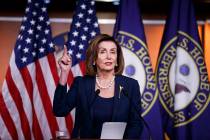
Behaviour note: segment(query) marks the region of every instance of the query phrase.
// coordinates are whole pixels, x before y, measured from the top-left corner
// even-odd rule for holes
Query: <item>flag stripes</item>
[[[13,93],[9,95],[11,99],[9,99],[15,102],[13,103],[9,101],[7,105],[4,101],[3,95],[1,99],[1,113],[2,121],[9,125],[5,125],[8,131],[3,135],[0,136],[4,137],[7,135],[14,139],[44,139],[55,138],[55,131],[68,129],[69,132],[71,132],[73,127],[73,121],[70,114],[65,119],[61,118],[56,118],[52,113],[52,101],[54,94],[55,87],[58,82],[58,75],[55,70],[53,70],[55,77],[51,72],[52,67],[55,62],[55,57],[53,60],[54,55],[52,55],[42,58],[38,61],[23,68],[18,71],[18,69],[14,64],[14,52],[11,58],[12,71],[9,66],[6,76],[5,84],[3,85],[4,93]],[[13,77],[20,79],[17,84],[14,82]],[[14,114],[11,112],[18,112],[18,114]],[[21,125],[21,129],[17,127]],[[11,111],[7,110],[8,107]],[[34,117],[29,117],[32,115]],[[71,77],[68,79],[72,79]]]
[[[57,57],[52,39],[49,18],[47,14],[47,4],[42,0],[29,0],[25,12],[22,23],[20,27],[20,32],[17,38],[16,44],[11,56],[9,65],[2,88],[2,92],[0,92],[0,124],[2,131],[0,131],[0,139],[29,140],[33,139],[36,140],[45,139],[47,140],[56,138],[56,131],[67,131],[71,133],[73,126],[73,119],[71,115],[72,113],[74,116],[74,109],[70,114],[65,117],[55,117],[52,111],[52,106],[55,88],[59,81],[59,72],[56,57]],[[68,86],[69,88],[75,76],[81,76],[85,74],[85,53],[88,46],[88,42],[96,35],[99,33],[97,19],[94,7],[94,1],[87,1],[79,0],[79,6],[85,14],[83,19],[79,18],[77,23],[81,22],[87,24],[79,30],[71,30],[70,33],[72,35],[78,32],[82,31],[80,35],[77,39],[72,36],[68,38],[68,44],[71,39],[72,43],[76,40],[80,42],[79,47],[72,48],[70,49],[75,49],[74,54],[74,60],[76,60],[70,72],[68,79]],[[74,19],[72,25],[76,24],[75,19],[76,15]]]
[[[4,101],[2,93],[0,92],[0,116],[1,114],[0,119],[0,124],[1,128],[8,128],[6,129],[2,129],[1,132],[2,132],[1,136],[6,138],[11,139],[11,138],[14,139],[18,137],[18,133],[17,132],[16,127],[12,118],[10,115],[9,111],[8,110]]]

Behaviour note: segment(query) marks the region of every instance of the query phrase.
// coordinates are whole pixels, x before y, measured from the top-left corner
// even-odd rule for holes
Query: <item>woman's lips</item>
[[[105,62],[105,65],[109,65],[108,66],[112,65],[112,62]]]

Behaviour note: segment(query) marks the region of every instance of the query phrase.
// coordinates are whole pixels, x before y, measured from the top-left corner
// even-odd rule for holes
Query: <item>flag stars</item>
[[[42,12],[46,12],[46,7],[43,7],[42,10]]]
[[[80,7],[82,8],[80,9],[86,9],[86,5],[84,4],[83,3]]]
[[[77,53],[76,56],[79,60],[81,58],[81,54],[79,53]]]
[[[50,21],[45,22],[48,24],[46,25],[50,25]]]
[[[36,55],[36,52],[34,51],[33,50],[32,54],[35,58]]]
[[[37,3],[35,3],[35,6],[38,7],[40,5]]]
[[[43,45],[44,44],[45,44],[47,40],[44,38],[42,40]]]
[[[93,37],[96,35],[96,34],[97,33],[93,31],[90,33],[92,38]]]
[[[47,29],[43,32],[45,32],[45,34],[49,34],[49,31],[51,30]]]
[[[88,12],[88,14],[93,14],[93,10],[91,9],[89,9]]]
[[[28,6],[25,10],[26,15],[22,17],[22,24],[20,27],[20,31],[16,45],[15,52],[13,53],[17,54],[15,56],[20,61],[16,63],[18,67],[23,67],[34,62],[36,60],[40,58],[45,57],[45,55],[54,51],[54,45],[51,39],[51,32],[49,19],[47,13],[47,9],[44,3],[40,2],[40,3],[35,0],[35,2]],[[28,2],[30,1],[32,0],[28,0]],[[47,49],[49,49],[49,52],[48,51]]]
[[[75,31],[72,33],[74,37],[78,36],[78,32],[76,31]]]
[[[24,53],[28,53],[29,52],[29,48],[26,47],[23,49]]]
[[[78,61],[74,61],[72,65],[75,65],[85,58],[85,50],[87,46],[86,45],[92,38],[92,37],[96,36],[99,30],[98,29],[99,25],[97,22],[97,18],[95,14],[95,10],[94,7],[91,6],[95,4],[95,2],[91,0],[83,0],[85,1],[78,6],[79,10],[77,10],[73,19],[72,24],[73,25],[71,31],[68,35],[73,38],[68,40],[68,44],[70,48],[68,48],[68,54],[72,56],[74,60],[78,59]]]
[[[25,26],[21,25],[20,30],[25,30]]]
[[[90,23],[91,21],[90,17],[89,19],[88,17],[86,20],[87,23]]]
[[[74,40],[73,40],[70,42],[71,46],[75,46],[76,45],[76,41]]]
[[[91,1],[91,2],[92,7],[95,3],[94,1]]]
[[[18,47],[19,51],[21,49],[21,45],[18,45],[17,49]]]
[[[80,44],[79,47],[80,50],[84,49],[84,45],[82,44]]]
[[[78,15],[79,18],[83,18],[84,14],[80,13]]]
[[[37,40],[39,37],[39,35],[37,33],[35,37],[36,37]]]
[[[42,47],[40,48],[39,49],[40,53],[42,53],[46,50]]]
[[[21,58],[23,64],[24,63],[27,61],[27,56],[26,58],[25,56]]]
[[[23,21],[26,21],[27,19],[28,18],[24,16],[23,19]]]
[[[20,36],[20,40],[24,39],[23,38],[23,36]]]
[[[35,25],[35,21],[33,20],[30,21],[31,25]]]
[[[33,16],[36,16],[38,14],[35,12],[36,11],[32,12]]]
[[[50,48],[53,48],[54,46],[54,44],[52,42],[49,44]]]
[[[71,56],[73,54],[73,50],[69,49],[68,52]]]
[[[78,29],[81,25],[82,24],[78,22],[75,24]]]
[[[87,37],[84,35],[82,35],[81,38],[82,40],[86,40]]]
[[[37,30],[41,30],[42,27],[39,25],[37,26]]]
[[[27,44],[31,43],[31,39],[29,38],[28,38],[25,40]]]
[[[84,29],[84,31],[88,31],[88,27],[86,26],[82,29]]]
[[[33,34],[33,30],[30,28],[28,31],[29,34]]]
[[[27,7],[25,11],[26,13],[29,12],[30,9]]]
[[[45,0],[45,3],[48,4],[50,3],[50,0]]]
[[[96,28],[98,28],[98,23],[96,21],[94,24],[95,29]]]
[[[43,15],[42,17],[41,15],[39,18],[40,21],[43,21],[44,19]]]

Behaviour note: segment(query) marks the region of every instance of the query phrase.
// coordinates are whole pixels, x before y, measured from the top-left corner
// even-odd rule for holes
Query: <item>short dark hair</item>
[[[98,50],[99,50],[98,46],[101,42],[106,41],[110,41],[114,42],[117,47],[117,66],[115,66],[115,73],[116,75],[121,74],[123,73],[124,65],[124,60],[122,50],[120,46],[116,40],[113,37],[106,34],[99,34],[93,39],[91,41],[88,48],[87,47],[86,56],[86,74],[91,76],[95,76],[97,72],[97,69],[95,65],[92,64],[97,60]]]

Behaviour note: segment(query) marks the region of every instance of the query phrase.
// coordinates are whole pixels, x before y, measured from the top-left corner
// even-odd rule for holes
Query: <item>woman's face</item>
[[[114,73],[114,69],[117,62],[117,47],[114,42],[110,41],[101,41],[103,42],[99,43],[98,48],[97,61],[96,59],[97,72],[103,71],[112,72]]]

